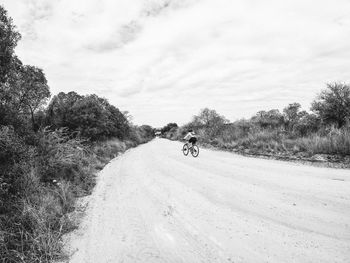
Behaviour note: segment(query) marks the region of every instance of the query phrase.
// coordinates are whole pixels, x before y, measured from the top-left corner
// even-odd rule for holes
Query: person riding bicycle
[[[187,134],[184,138],[184,140],[188,141],[189,146],[191,147],[196,144],[197,140],[197,138],[194,131],[191,129],[190,129]]]

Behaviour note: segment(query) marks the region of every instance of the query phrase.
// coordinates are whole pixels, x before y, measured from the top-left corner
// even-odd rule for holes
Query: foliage
[[[320,118],[324,124],[336,124],[339,128],[345,125],[348,120],[350,120],[350,85],[339,83],[334,83],[332,84],[328,84],[326,89],[321,92],[316,100],[312,104],[311,110],[315,112]]]
[[[74,92],[65,93],[61,92],[52,99],[48,107],[46,123],[53,128],[67,127],[70,132],[74,132],[93,141],[106,139],[115,137],[122,139],[128,137],[130,130],[129,123],[126,117],[119,110],[119,109],[109,104],[107,100],[94,95],[81,96]]]
[[[197,129],[200,128],[205,128],[205,130],[208,136],[216,136],[219,132],[222,126],[229,122],[226,118],[218,113],[214,110],[207,108],[203,108],[198,115],[194,116],[190,126]]]
[[[6,209],[5,204],[6,206],[8,200],[10,200],[14,198],[24,190],[21,183],[21,179],[23,175],[27,172],[28,165],[27,164],[30,159],[30,149],[24,142],[22,138],[17,135],[12,127],[0,126],[0,214]]]
[[[298,103],[292,103],[283,109],[284,117],[284,124],[286,128],[290,131],[294,131],[296,125],[298,125],[301,119],[304,118],[304,121],[308,120],[308,117],[305,117],[309,115],[306,111],[301,111],[301,105]]]
[[[70,138],[69,134],[65,128],[61,128],[52,132],[46,128],[38,133],[38,143],[36,148],[37,156],[37,164],[38,172],[41,181],[50,182],[53,180],[63,180],[73,182],[78,185],[85,181],[83,177],[86,177],[83,167],[88,166],[89,160],[88,155],[88,151],[82,140],[78,138]]]
[[[253,118],[252,116],[252,121],[254,122],[262,128],[275,128],[280,127],[283,123],[284,120],[282,115],[279,111],[278,109],[271,109],[273,110],[265,111],[259,111]]]
[[[2,85],[6,80],[9,71],[11,67],[12,60],[14,59],[14,49],[16,46],[18,41],[20,40],[21,36],[16,30],[15,26],[14,26],[12,18],[8,17],[7,11],[0,5],[0,62],[0,85]]]
[[[27,65],[22,65],[21,61],[16,58],[12,60],[12,67],[7,76],[7,81],[0,86],[0,111],[3,115],[0,119],[0,124],[7,125],[11,125],[19,129],[21,125],[24,126],[30,126],[35,132],[39,128],[35,119],[35,113],[44,106],[50,96],[50,93],[46,78],[42,70],[36,67]]]
[[[162,134],[169,132],[170,130],[174,128],[178,128],[178,125],[175,123],[169,123],[166,125],[160,130]]]

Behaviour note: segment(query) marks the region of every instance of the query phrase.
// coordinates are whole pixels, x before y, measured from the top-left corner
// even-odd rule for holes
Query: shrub
[[[117,108],[109,103],[106,99],[93,95],[82,96],[74,92],[65,93],[61,92],[52,99],[48,107],[46,120],[47,124],[56,129],[64,127],[68,128],[70,132],[74,133],[74,132],[93,141],[104,140],[111,138],[116,138],[123,139],[128,137],[130,130],[129,123],[126,116]]]
[[[50,182],[53,180],[64,180],[69,181],[78,186],[84,191],[89,191],[93,184],[92,176],[88,167],[91,162],[86,146],[84,145],[84,141],[78,138],[71,138],[66,128],[62,128],[54,131],[46,129],[42,130],[38,135],[37,156],[37,166],[41,181],[46,182]]]

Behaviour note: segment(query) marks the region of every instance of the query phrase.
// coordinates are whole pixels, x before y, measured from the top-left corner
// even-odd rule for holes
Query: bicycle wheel
[[[189,152],[189,148],[187,144],[184,144],[183,149],[182,150],[184,155],[187,156]]]
[[[191,153],[193,157],[197,157],[199,154],[199,147],[196,145],[194,145],[192,150]]]

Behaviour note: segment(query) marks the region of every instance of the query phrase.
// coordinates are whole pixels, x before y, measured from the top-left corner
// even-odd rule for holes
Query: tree
[[[310,114],[304,111],[303,110],[303,114],[295,125],[294,128],[296,132],[302,136],[305,136],[311,133],[317,132],[319,129],[319,124],[320,122],[318,117],[314,114]]]
[[[154,128],[150,127],[152,126],[147,125],[143,125],[139,127],[138,127],[140,131],[141,135],[142,138],[146,138],[147,139],[153,138],[155,136],[154,133]]]
[[[33,130],[37,130],[37,127],[35,117],[35,113],[40,110],[50,96],[50,93],[46,78],[42,70],[36,67],[27,65],[25,67],[20,60],[16,58],[14,58],[9,72],[8,73],[6,82],[1,85],[0,90],[0,107],[4,113],[2,120],[0,120],[6,124],[14,124],[10,119],[22,118],[22,122],[27,122],[30,118]]]
[[[79,134],[92,140],[99,140],[114,137],[118,137],[119,139],[123,139],[129,135],[130,130],[130,126],[126,116],[117,108],[110,104],[106,99],[93,95],[82,96],[74,92],[64,93],[62,92],[55,96],[54,96],[48,107],[47,116],[47,123],[53,128],[67,127],[71,133],[78,132]]]
[[[271,109],[273,110],[265,111],[259,111],[252,119],[252,121],[256,123],[262,128],[276,128],[280,126],[283,122],[283,117],[281,113],[280,113],[278,109]]]
[[[109,132],[107,137],[117,137],[121,139],[123,139],[129,136],[130,131],[130,127],[128,119],[119,109],[112,105],[111,105],[106,101],[109,105],[106,105],[107,115],[107,128]]]
[[[211,127],[225,124],[229,122],[225,117],[219,114],[214,110],[212,110],[208,108],[205,108],[200,111],[199,115],[193,117],[193,123],[198,125],[203,126],[208,128]]]
[[[323,90],[319,95],[316,100],[313,101],[311,109],[317,115],[318,115],[324,124],[336,124],[339,128],[345,125],[345,124],[350,118],[350,86],[345,84],[339,83],[334,83],[332,84],[327,84],[327,89]]]
[[[22,77],[19,84],[20,85],[19,92],[19,107],[23,107],[23,112],[29,110],[32,122],[32,126],[35,131],[39,127],[36,127],[36,122],[34,116],[35,112],[43,106],[51,95],[47,82],[46,78],[42,70],[34,66],[24,66],[23,70]]]
[[[161,133],[164,134],[168,132],[172,129],[174,128],[178,128],[178,125],[175,123],[169,123],[161,129]]]
[[[21,37],[20,33],[18,33],[15,29],[12,18],[8,17],[7,12],[0,4],[0,85],[6,81],[8,72],[9,72],[12,62],[14,58],[14,48],[16,47],[17,43]]]
[[[193,121],[188,125],[198,128],[205,128],[206,132],[209,136],[215,136],[223,126],[229,122],[225,117],[219,114],[214,110],[212,110],[208,108],[205,108],[200,111],[199,115],[193,117]]]
[[[292,103],[283,109],[285,125],[288,130],[293,131],[296,125],[297,125],[301,118],[308,115],[309,114],[305,111],[301,111],[301,105],[298,103]]]
[[[73,114],[72,109],[73,105],[84,97],[74,92],[69,92],[67,93],[61,92],[54,96],[48,106],[47,111],[47,121],[46,119],[47,124],[51,125],[52,128],[57,129],[61,127],[73,128],[70,126],[75,125],[68,122],[71,120],[69,116]]]

